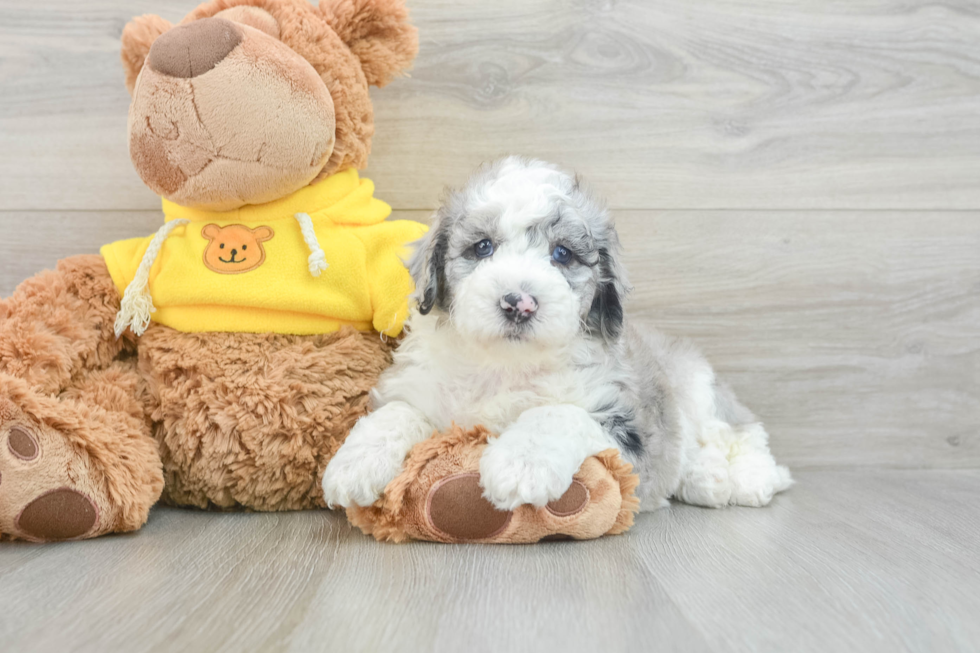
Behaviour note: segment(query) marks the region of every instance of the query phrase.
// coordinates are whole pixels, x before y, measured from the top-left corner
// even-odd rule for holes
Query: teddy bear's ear
[[[409,68],[418,51],[418,38],[416,28],[410,24],[407,9],[403,0],[321,0],[320,9],[333,29],[358,58],[369,84],[381,87],[388,83],[398,74]]]
[[[205,226],[202,232],[202,236],[210,240],[214,240],[219,236],[221,232],[221,228],[216,224],[211,223]]]
[[[135,83],[151,47],[156,38],[171,28],[172,24],[159,16],[147,14],[136,18],[129,22],[125,27],[122,34],[122,45],[121,56],[125,72],[125,81],[128,90],[132,95]]]

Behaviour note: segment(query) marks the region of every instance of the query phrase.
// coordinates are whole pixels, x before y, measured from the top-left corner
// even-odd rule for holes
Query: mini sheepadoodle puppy
[[[374,411],[359,421],[326,469],[322,485],[330,506],[371,505],[398,474],[411,447],[454,423],[464,427],[483,425],[500,436],[489,440],[479,467],[484,496],[502,511],[524,504],[542,506],[564,495],[585,458],[614,446],[640,475],[638,494],[646,511],[663,507],[671,497],[700,506],[763,506],[792,483],[788,468],[777,465],[769,451],[767,433],[689,342],[634,328],[626,323],[622,304],[628,288],[618,237],[605,205],[572,176],[547,163],[512,156],[484,167],[462,189],[450,193],[409,264],[416,283],[417,310],[410,316],[406,335],[373,395]]]

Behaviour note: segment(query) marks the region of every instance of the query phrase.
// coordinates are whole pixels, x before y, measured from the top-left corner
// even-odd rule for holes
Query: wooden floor
[[[0,548],[0,638],[6,651],[445,651],[572,652],[583,651],[975,651],[980,640],[980,555],[980,470],[854,470],[802,472],[799,486],[766,509],[709,510],[679,505],[643,516],[627,535],[591,542],[498,547],[430,544],[384,545],[368,539],[334,513],[212,515],[173,509],[157,509],[142,534],[44,547],[9,543]]]
[[[500,548],[375,544],[333,514],[215,515],[158,508],[146,529],[132,536],[45,547],[0,545],[0,646],[4,651],[531,650],[979,651],[980,639],[980,221],[980,4],[968,0],[408,0],[421,34],[421,52],[412,76],[375,93],[377,133],[368,174],[400,218],[428,219],[444,186],[461,182],[476,164],[503,154],[524,152],[578,170],[609,200],[625,243],[634,291],[628,309],[632,318],[693,339],[767,425],[776,457],[793,467],[800,483],[768,509],[712,512],[682,506],[642,517],[629,535],[595,542]],[[177,22],[196,0],[0,0],[0,297],[63,256],[94,251],[111,240],[151,234],[161,223],[158,201],[133,172],[125,143],[128,100],[118,59],[119,35],[129,17],[151,11]]]

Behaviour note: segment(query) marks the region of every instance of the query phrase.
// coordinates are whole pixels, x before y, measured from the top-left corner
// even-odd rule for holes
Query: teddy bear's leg
[[[161,465],[146,416],[145,394],[137,372],[132,338],[116,341],[112,329],[119,298],[100,257],[77,257],[60,262],[55,272],[45,272],[22,284],[11,298],[0,301],[0,534],[38,541],[73,539],[139,528],[162,489]]]

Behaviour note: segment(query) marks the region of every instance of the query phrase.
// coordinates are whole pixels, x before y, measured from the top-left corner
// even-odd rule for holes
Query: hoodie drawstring
[[[305,213],[296,213],[294,216],[298,223],[305,242],[311,253],[308,259],[309,272],[313,277],[318,277],[328,266],[325,255],[319,244],[314,228],[311,217]]]

